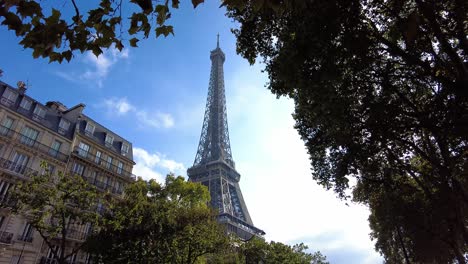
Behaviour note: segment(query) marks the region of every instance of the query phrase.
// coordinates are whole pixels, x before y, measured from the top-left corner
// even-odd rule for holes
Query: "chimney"
[[[52,109],[59,110],[57,111],[63,112],[67,110],[67,107],[61,103],[57,101],[50,101],[46,103],[46,106]]]
[[[22,81],[18,81],[17,84],[17,88],[20,94],[25,94],[26,90],[27,90],[26,83],[25,83]]]

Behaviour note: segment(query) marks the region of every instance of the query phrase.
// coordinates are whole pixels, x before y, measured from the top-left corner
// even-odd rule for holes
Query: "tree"
[[[91,237],[87,249],[99,263],[171,263],[192,264],[207,254],[221,251],[228,246],[228,239],[220,225],[216,221],[216,216],[207,205],[210,197],[206,187],[198,183],[188,182],[181,177],[176,177],[168,174],[164,186],[153,180],[148,182],[140,179],[126,188],[124,199],[116,200],[105,220],[102,229],[95,236]]]
[[[255,238],[242,244],[240,251],[244,258],[246,264],[257,264],[261,263],[270,264],[288,263],[305,264],[328,264],[325,257],[319,252],[311,253],[304,252],[309,248],[302,243],[291,246],[277,242],[272,241],[269,243],[262,239],[258,238]]]
[[[416,0],[287,1],[274,1],[249,1],[243,6],[230,6],[227,15],[239,23],[239,28],[232,30],[237,38],[237,51],[252,63],[258,58],[262,59],[269,77],[268,88],[278,96],[288,96],[294,100],[296,127],[305,143],[310,156],[313,178],[327,189],[332,189],[342,198],[347,198],[346,192],[351,176],[358,183],[350,188],[359,189],[358,201],[370,206],[373,235],[384,241],[382,226],[394,236],[399,229],[407,252],[415,252],[412,260],[422,262],[438,262],[434,257],[429,261],[418,252],[416,239],[425,237],[449,250],[449,255],[460,263],[465,263],[464,255],[468,254],[468,209],[468,139],[468,53],[467,26],[468,2],[455,0],[440,1]],[[386,243],[376,246],[387,258],[390,248]],[[396,220],[385,223],[381,210]],[[426,229],[434,223],[441,223],[436,232]],[[410,210],[422,206],[416,215],[409,219]],[[389,196],[399,198],[384,206]],[[405,187],[412,190],[414,194],[404,192]]]
[[[47,171],[43,174],[31,176],[31,179],[23,182],[19,182],[11,192],[11,198],[3,205],[11,209],[12,213],[22,215],[28,222],[39,234],[44,241],[46,245],[50,250],[53,260],[60,264],[64,264],[68,263],[70,257],[82,250],[83,243],[74,244],[70,242],[69,238],[84,240],[87,234],[84,225],[97,227],[99,216],[96,210],[97,203],[99,195],[96,189],[88,184],[80,175],[67,175],[60,172],[54,176],[46,169],[48,164],[44,163],[40,166]]]
[[[7,26],[9,30],[13,30],[20,39],[20,43],[23,47],[32,49],[34,58],[42,57],[49,58],[50,62],[56,61],[71,60],[75,51],[91,51],[97,56],[102,53],[102,49],[113,46],[119,50],[123,50],[124,42],[128,42],[130,46],[137,47],[137,42],[142,38],[148,38],[153,29],[156,36],[174,34],[172,25],[166,25],[166,21],[171,17],[171,10],[179,7],[180,0],[162,1],[140,0],[100,0],[97,6],[92,3],[78,3],[74,0],[66,1],[61,5],[63,10],[58,10],[55,5],[51,10],[45,10],[48,5],[41,1],[33,0],[6,0],[0,2],[0,18],[1,24]],[[205,0],[191,0],[194,8]]]

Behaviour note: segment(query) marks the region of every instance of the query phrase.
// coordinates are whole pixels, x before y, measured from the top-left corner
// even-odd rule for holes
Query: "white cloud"
[[[146,150],[142,148],[134,147],[133,150],[133,156],[136,164],[133,168],[133,172],[136,176],[141,176],[144,180],[155,179],[159,182],[164,182],[165,176],[168,173],[172,172],[178,175],[184,175],[186,170],[183,164],[174,160],[168,159],[163,155],[157,152],[151,153]]]
[[[113,115],[115,114],[121,116],[125,115],[130,114],[135,117],[139,124],[149,127],[156,128],[168,128],[173,127],[175,123],[173,117],[167,113],[163,113],[159,111],[155,111],[151,112],[143,109],[139,109],[129,102],[126,97],[119,98],[113,97],[104,100],[99,106],[107,109],[108,113]]]
[[[126,98],[108,98],[110,99],[105,99],[103,103],[107,109],[119,115],[123,115],[130,111],[134,111],[134,107],[128,102]]]
[[[162,127],[165,128],[169,128],[174,126],[174,120],[172,116],[170,114],[158,112],[149,113],[149,112],[143,110],[139,110],[135,112],[137,119],[141,122],[151,127],[158,128]]]
[[[65,72],[61,71],[54,73],[59,76],[69,81],[75,82],[97,84],[98,87],[102,87],[103,83],[110,71],[113,65],[115,65],[120,60],[129,58],[129,53],[128,49],[124,49],[120,52],[115,48],[112,47],[106,50],[101,54],[97,58],[93,53],[89,51],[85,53],[84,59],[81,61],[84,65],[84,72]]]

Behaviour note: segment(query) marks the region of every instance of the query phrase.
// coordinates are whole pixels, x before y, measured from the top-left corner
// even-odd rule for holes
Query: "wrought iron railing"
[[[100,158],[93,155],[86,150],[81,148],[78,146],[76,146],[73,153],[75,153],[77,156],[92,162],[93,163],[99,165],[100,167],[118,175],[123,175],[121,176],[127,177],[133,180],[136,180],[136,175],[133,174],[129,171],[124,170],[124,169],[106,161]]]
[[[123,190],[119,188],[115,187],[108,183],[102,181],[96,180],[98,179],[93,179],[89,177],[83,176],[87,182],[95,186],[99,189],[105,191],[109,191],[115,194],[117,194],[121,195],[123,192]]]
[[[6,194],[0,195],[0,207],[6,208],[5,207],[9,208],[13,207],[17,204],[17,200],[14,198],[8,193]]]
[[[28,177],[32,175],[37,175],[38,171],[34,170],[30,168],[25,165],[19,164],[12,161],[1,158],[0,159],[0,168],[2,168],[11,172],[13,172]]]
[[[13,243],[12,242],[13,237],[13,233],[7,232],[0,232],[0,243],[9,244]]]
[[[12,141],[17,142],[39,151],[52,157],[63,162],[66,162],[69,156],[65,154],[46,145],[39,142],[34,139],[28,137],[11,129],[0,125],[0,136],[5,137]]]

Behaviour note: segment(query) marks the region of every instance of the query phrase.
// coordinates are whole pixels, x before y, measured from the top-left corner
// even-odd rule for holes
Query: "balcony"
[[[68,156],[61,152],[51,148],[51,147],[43,144],[33,139],[23,135],[8,128],[0,125],[0,138],[6,139],[9,141],[19,143],[28,147],[39,151],[53,158],[63,162],[67,162]]]
[[[23,176],[29,177],[32,175],[37,175],[38,171],[32,169],[26,166],[27,165],[18,164],[12,161],[1,158],[0,159],[0,168],[7,170],[7,171],[22,175]]]
[[[12,243],[13,233],[7,232],[0,232],[0,243],[6,244],[10,244]]]
[[[104,169],[110,172],[115,175],[121,175],[122,177],[126,177],[132,180],[136,180],[136,175],[132,174],[132,173],[112,164],[113,163],[109,163],[101,158],[91,154],[86,150],[76,146],[74,149],[73,154],[74,154],[78,157],[98,166],[99,167]]]
[[[0,195],[0,206],[3,208],[10,208],[16,205],[17,204],[17,200],[12,197],[7,193],[7,194]]]
[[[19,235],[17,238],[17,240],[30,243],[33,241],[33,237],[31,235],[27,236],[23,235]]]
[[[121,195],[122,193],[123,195],[123,190],[121,189],[116,188],[109,184],[98,180],[96,179],[92,179],[88,177],[84,177],[84,178],[88,183],[93,185],[97,187],[99,189],[103,191],[109,191],[115,194]]]

